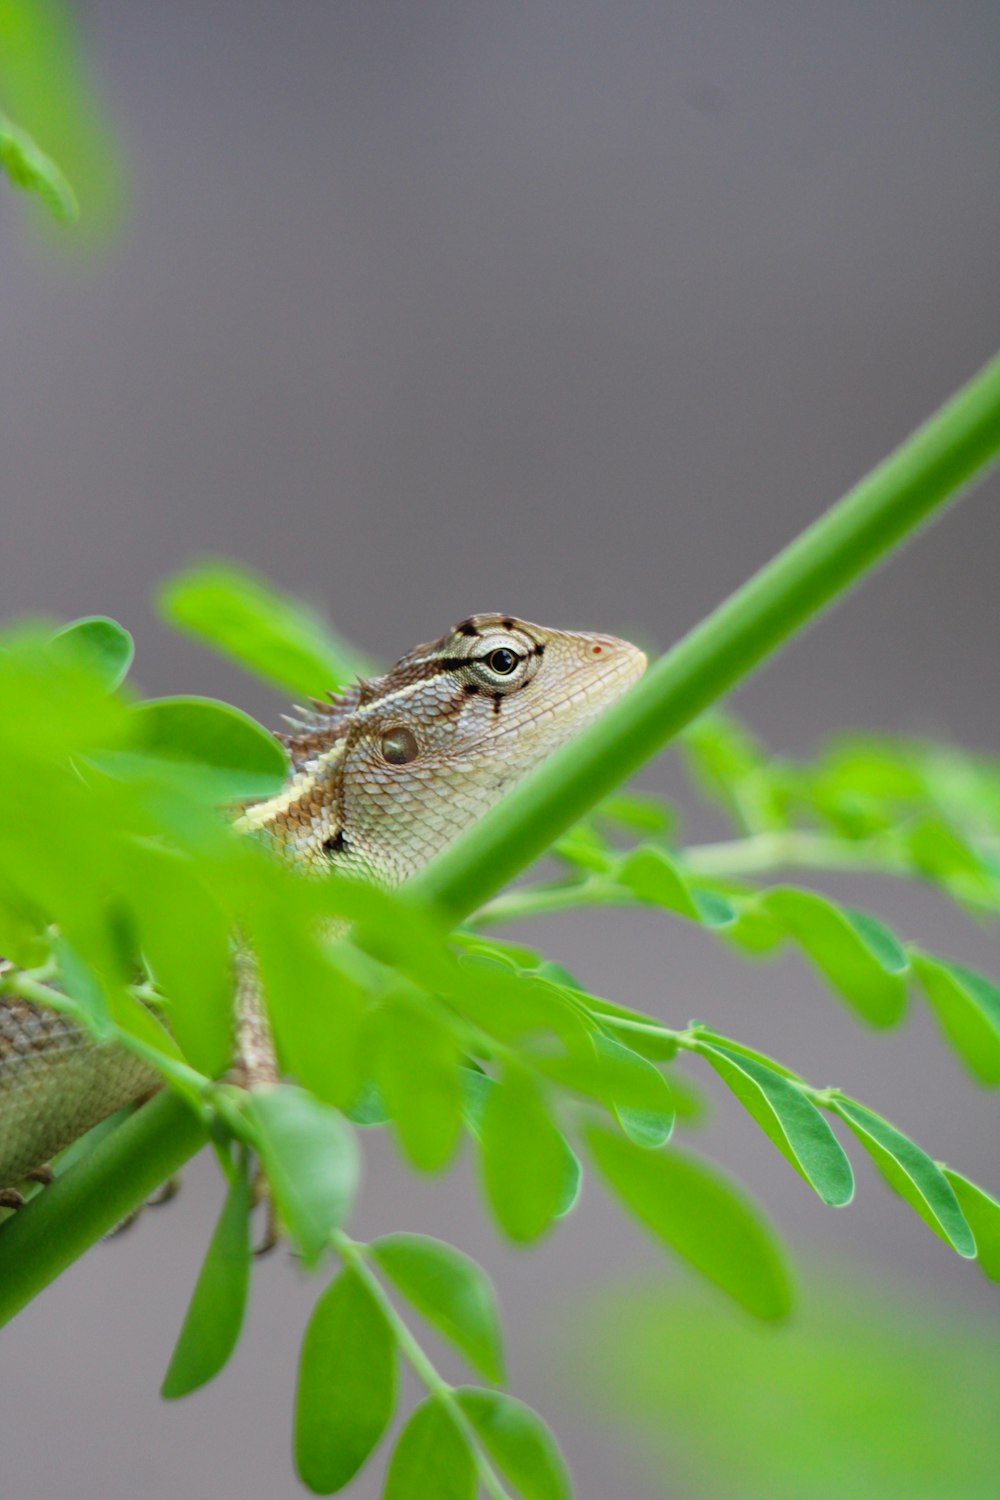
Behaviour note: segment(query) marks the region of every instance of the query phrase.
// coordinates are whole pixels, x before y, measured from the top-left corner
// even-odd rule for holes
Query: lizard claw
[[[25,1204],[25,1200],[22,1194],[15,1188],[5,1187],[7,1188],[0,1188],[0,1209],[9,1209],[14,1210],[22,1208]]]

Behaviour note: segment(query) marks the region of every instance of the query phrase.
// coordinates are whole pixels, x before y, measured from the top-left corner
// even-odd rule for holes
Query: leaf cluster
[[[230,1189],[164,1383],[164,1395],[182,1396],[218,1373],[237,1342],[250,1281],[251,1153],[262,1165],[281,1221],[306,1267],[341,1266],[320,1296],[303,1344],[296,1412],[296,1465],[305,1483],[322,1494],[343,1488],[375,1448],[395,1414],[399,1358],[413,1366],[428,1392],[397,1438],[385,1493],[395,1498],[426,1493],[428,1473],[441,1475],[442,1493],[564,1496],[569,1479],[540,1419],[496,1389],[452,1387],[430,1361],[392,1297],[429,1322],[490,1383],[503,1377],[498,1318],[487,1275],[453,1247],[401,1233],[364,1246],[345,1233],[362,1175],[358,1132],[386,1126],[415,1170],[444,1171],[467,1141],[479,1158],[483,1198],[501,1233],[519,1244],[539,1239],[573,1208],[586,1161],[623,1209],[663,1245],[759,1318],[781,1319],[793,1300],[785,1250],[758,1206],[715,1166],[670,1139],[698,1108],[698,1093],[677,1068],[685,1054],[723,1084],[811,1190],[832,1207],[851,1201],[855,1180],[838,1123],[893,1190],[954,1250],[1000,1279],[1000,1203],[933,1158],[871,1108],[699,1023],[673,1028],[624,1004],[585,992],[569,973],[534,949],[488,937],[486,929],[512,916],[598,903],[636,902],[697,925],[749,957],[794,943],[866,1025],[895,1024],[911,981],[921,987],[974,1076],[995,1085],[1000,991],[985,977],[902,944],[880,922],[802,887],[749,881],[768,868],[760,840],[821,837],[868,859],[902,847],[933,805],[968,855],[957,887],[953,867],[921,870],[965,905],[971,857],[977,858],[977,912],[988,908],[992,823],[965,789],[958,757],[947,761],[945,791],[931,769],[946,762],[930,748],[832,751],[813,769],[776,764],[728,719],[701,722],[684,750],[701,782],[734,814],[737,837],[723,845],[684,848],[673,812],[652,799],[616,794],[558,843],[564,875],[496,898],[454,933],[406,891],[390,894],[332,876],[306,878],[231,829],[232,808],[277,789],[286,769],[277,742],[237,710],[204,699],[136,700],[124,685],[132,642],[115,622],[92,618],[57,631],[37,627],[7,635],[0,651],[0,763],[8,796],[0,828],[0,949],[20,965],[1,981],[8,992],[60,1007],[94,1036],[131,1048],[210,1123]],[[309,616],[256,580],[215,569],[174,583],[163,598],[185,625],[267,677],[302,681],[314,662],[344,680],[351,656]],[[234,934],[256,959],[283,1067],[292,1081],[248,1098],[224,1082],[230,1046]],[[914,762],[921,772],[875,778],[871,769]],[[967,774],[989,779],[991,768],[976,760]],[[764,846],[777,866],[788,848]]]

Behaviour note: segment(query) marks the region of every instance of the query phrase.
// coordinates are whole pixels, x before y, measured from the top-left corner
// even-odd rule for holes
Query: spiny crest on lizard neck
[[[647,658],[636,646],[610,636],[552,630],[499,614],[475,614],[437,640],[414,648],[383,676],[359,682],[329,703],[318,700],[289,721],[292,733],[280,736],[289,753],[293,773],[280,795],[246,809],[237,826],[261,834],[294,859],[320,869],[328,864],[391,886],[405,879],[499,800],[525,774],[594,719],[644,672]]]

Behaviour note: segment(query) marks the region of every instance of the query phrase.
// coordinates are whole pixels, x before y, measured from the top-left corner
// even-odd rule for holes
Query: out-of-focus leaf
[[[653,846],[644,846],[631,851],[620,860],[614,872],[614,879],[641,900],[667,909],[711,928],[725,928],[736,920],[736,912],[732,905],[718,892],[690,884],[665,852]]]
[[[55,634],[53,640],[58,649],[66,651],[84,666],[92,670],[109,692],[115,690],[126,677],[134,656],[134,644],[130,633],[115,620],[102,616],[92,616],[73,621]]]
[[[354,1269],[346,1268],[318,1299],[303,1342],[296,1395],[294,1449],[296,1468],[301,1479],[314,1493],[331,1494],[345,1487],[370,1456],[390,1422],[395,1407],[397,1379],[395,1338],[380,1306]]]
[[[422,1003],[400,994],[390,999],[373,1014],[375,1076],[392,1124],[409,1159],[421,1170],[433,1172],[445,1166],[453,1154],[461,1135],[461,1091],[457,1072],[461,1056],[453,1032]]]
[[[722,805],[748,829],[755,831],[785,827],[788,823],[765,750],[733,716],[716,710],[700,717],[684,731],[679,741],[683,756],[698,783],[708,796]]]
[[[958,1204],[975,1240],[978,1261],[983,1274],[992,1281],[1000,1283],[1000,1203],[983,1189],[958,1172],[948,1167],[942,1167],[943,1173],[955,1194]]]
[[[283,1066],[304,1086],[324,1102],[343,1108],[356,1098],[362,1082],[359,1040],[366,1000],[362,985],[345,969],[345,945],[324,945],[314,932],[290,928],[281,909],[269,905],[254,915],[254,955],[258,963]]]
[[[388,1468],[382,1500],[457,1500],[476,1500],[476,1470],[474,1458],[448,1409],[434,1398],[428,1398],[415,1409],[400,1434]]]
[[[164,616],[173,624],[207,644],[255,674],[297,694],[316,696],[344,687],[355,675],[375,670],[368,658],[334,634],[320,616],[251,573],[224,563],[209,563],[197,565],[171,579],[161,590],[159,602]]]
[[[1000,1085],[1000,989],[983,977],[953,962],[911,951],[910,956],[913,968],[947,1038],[975,1078],[989,1086]]]
[[[905,1009],[907,956],[888,930],[871,917],[840,906],[814,892],[793,887],[777,887],[768,892],[764,900],[768,912],[779,919],[825,977],[861,1017],[874,1026],[894,1026]]]
[[[117,139],[104,122],[98,92],[85,67],[84,49],[77,32],[75,7],[54,0],[4,0],[0,8],[0,98],[19,124],[56,159],[74,188],[82,209],[78,235],[91,242],[114,228],[122,209],[123,169]]]
[[[184,1396],[212,1379],[224,1367],[237,1343],[245,1312],[250,1274],[250,1247],[249,1224],[251,1197],[247,1159],[243,1156],[230,1187],[160,1391],[166,1400]]]
[[[280,789],[288,771],[284,752],[274,737],[248,715],[229,705],[206,698],[178,697],[143,702],[131,712],[136,747],[154,759],[160,759],[191,772],[212,789],[220,801],[232,802],[267,797]]]
[[[231,926],[226,914],[198,872],[197,863],[155,843],[132,841],[123,852],[122,869],[131,886],[139,942],[160,993],[166,998],[170,1028],[189,1061],[209,1077],[221,1076],[231,1061],[234,978]]]
[[[639,1145],[654,1148],[661,1146],[669,1139],[673,1127],[674,1107],[669,1085],[652,1063],[613,1037],[596,1034],[567,1057],[542,1061],[538,1064],[547,1075],[564,1086],[600,1101],[618,1121],[627,1136]]]
[[[605,1029],[614,1031],[620,1040],[634,1051],[653,1061],[669,1061],[677,1055],[676,1035],[671,1029],[661,1025],[656,1018],[592,995],[583,994],[582,999],[587,1010]]]
[[[907,830],[906,847],[916,868],[928,876],[947,882],[953,877],[966,877],[985,892],[1000,895],[1000,886],[988,865],[968,840],[941,818],[929,816],[920,820]]]
[[[457,1400],[476,1432],[488,1454],[525,1500],[572,1500],[570,1476],[554,1439],[542,1421],[530,1407],[506,1394],[465,1386],[456,1392]]]
[[[331,1232],[344,1222],[349,1212],[359,1179],[359,1158],[355,1134],[339,1112],[321,1103],[302,1090],[281,1084],[270,1090],[253,1092],[247,1104],[247,1113],[257,1133],[258,1149],[279,1213],[296,1243],[307,1267],[315,1266],[327,1246]]]
[[[481,1142],[488,1101],[501,1086],[485,1073],[463,1066],[459,1071],[463,1102],[463,1113],[467,1127],[474,1137]],[[562,1147],[562,1184],[555,1213],[556,1218],[564,1217],[572,1210],[579,1198],[582,1175],[579,1161],[565,1140],[560,1136]]]
[[[43,152],[29,135],[0,113],[0,164],[13,186],[37,195],[57,218],[64,221],[73,221],[79,217],[79,206],[71,185],[52,159]]]
[[[941,1307],[927,1294],[904,1296],[890,1268],[877,1279],[852,1266],[833,1278],[807,1265],[795,1318],[779,1330],[753,1322],[700,1287],[635,1281],[601,1296],[590,1288],[571,1310],[572,1324],[552,1355],[553,1378],[569,1373],[593,1422],[625,1440],[648,1476],[649,1494],[671,1500],[679,1494],[723,1500],[994,1500],[997,1489],[996,1391],[1000,1386],[1000,1343],[989,1311],[972,1317],[953,1303]]]
[[[825,1119],[798,1087],[786,1077],[749,1057],[700,1041],[697,1048],[776,1147],[824,1202],[832,1206],[841,1206],[851,1201],[855,1190],[851,1164]]]
[[[556,1128],[533,1080],[519,1069],[508,1068],[503,1083],[489,1091],[482,1126],[482,1168],[487,1197],[498,1223],[511,1240],[524,1243],[538,1238],[557,1215],[565,1195],[566,1177],[565,1142]]]
[[[614,851],[598,830],[591,823],[580,823],[573,826],[556,841],[551,851],[555,856],[573,867],[593,873],[601,873],[608,869],[614,860]]]
[[[886,1181],[951,1248],[966,1259],[976,1255],[975,1241],[951,1187],[934,1162],[917,1146],[888,1122],[861,1104],[841,1094],[832,1096],[831,1106],[845,1121],[867,1152]]]
[[[438,1239],[403,1233],[382,1237],[368,1247],[380,1267],[396,1287],[442,1334],[451,1341],[488,1380],[500,1381],[504,1378],[500,1326],[493,1286],[485,1272],[473,1259]]]
[[[604,799],[595,810],[597,817],[629,830],[650,835],[663,835],[671,829],[675,817],[673,808],[660,798],[646,793],[627,792],[613,794]]]
[[[585,1136],[596,1165],[625,1208],[677,1254],[759,1318],[773,1320],[785,1317],[791,1308],[792,1294],[787,1268],[779,1243],[755,1205],[744,1193],[707,1164],[673,1146],[665,1152],[648,1152],[602,1128],[590,1127]]]

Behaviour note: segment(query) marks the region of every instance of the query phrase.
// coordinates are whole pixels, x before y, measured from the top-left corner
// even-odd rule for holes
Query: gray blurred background
[[[613,630],[664,648],[896,443],[1000,344],[1000,8],[982,3],[575,0],[397,3],[296,0],[139,6],[108,0],[79,7],[84,31],[131,168],[132,202],[119,240],[81,264],[45,248],[10,191],[0,193],[0,540],[4,613],[115,614],[137,635],[137,679],[148,692],[200,691],[234,699],[273,725],[279,700],[162,627],[149,609],[150,588],[195,555],[228,552],[329,612],[338,628],[386,660],[474,610],[499,609],[551,624]],[[257,1268],[252,1314],[236,1359],[215,1386],[176,1406],[155,1394],[218,1204],[216,1170],[201,1162],[179,1200],[89,1256],[13,1325],[0,1342],[3,1494],[38,1497],[295,1496],[288,1438],[295,1353],[315,1291],[281,1252]],[[984,749],[997,747],[1000,491],[994,479],[749,684],[735,704],[777,749],[800,753],[841,727],[928,732]],[[893,1035],[867,1036],[798,960],[756,968],[660,914],[611,912],[564,919],[530,931],[592,988],[677,1021],[702,1017],[871,1102],[926,1146],[998,1191],[996,1102],[967,1081],[923,1014]],[[651,1489],[559,1377],[559,1324],[594,1287],[659,1265],[658,1253],[590,1184],[575,1216],[534,1252],[511,1253],[488,1228],[468,1160],[443,1181],[414,1180],[371,1135],[359,1234],[405,1227],[448,1236],[489,1265],[503,1296],[513,1390],[540,1407],[564,1441],[582,1499],[700,1495],[669,1482]],[[827,1211],[724,1098],[701,1145],[752,1187],[799,1252],[817,1247],[997,1320],[997,1295],[859,1165],[859,1198],[848,1211]],[[934,949],[1000,974],[996,933],[976,931],[928,892],[844,880],[832,885]],[[677,790],[671,758],[648,769],[646,785]],[[378,1496],[381,1460],[349,1492],[360,1500]],[[713,833],[713,817],[693,808],[691,834]]]

